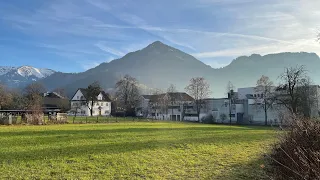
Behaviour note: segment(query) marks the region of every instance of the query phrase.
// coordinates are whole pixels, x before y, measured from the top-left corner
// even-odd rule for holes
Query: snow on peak
[[[0,66],[0,75],[2,75],[6,74],[12,70],[17,69],[14,67],[4,66]]]
[[[0,66],[0,76],[9,74],[8,75],[8,76],[13,77],[16,75],[19,75],[25,77],[35,77],[39,79],[40,78],[44,78],[49,76],[56,72],[55,71],[48,69],[37,68],[29,66],[14,67],[4,66]]]
[[[25,77],[36,76],[34,77],[40,78],[44,78],[48,76],[49,76],[54,73],[54,71],[49,69],[39,69],[34,67],[28,66],[22,66],[17,69],[17,73],[22,76]]]

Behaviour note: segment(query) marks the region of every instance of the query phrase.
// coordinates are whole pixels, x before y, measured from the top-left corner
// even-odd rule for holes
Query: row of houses
[[[259,100],[263,99],[263,93],[257,92],[255,87],[248,87],[246,88],[238,88],[238,90],[232,94],[232,98],[210,98],[204,99],[204,102],[201,107],[200,112],[200,121],[203,121],[207,118],[212,118],[214,122],[221,123],[257,124],[265,124],[265,113],[263,108],[261,108]],[[184,92],[175,92],[173,93],[167,93],[155,95],[142,95],[141,98],[140,104],[136,109],[136,115],[141,117],[152,118],[162,120],[187,121],[198,121],[198,116],[194,102],[195,102],[191,96]],[[79,88],[71,99],[71,109],[76,110],[77,115],[86,116],[90,116],[91,105],[87,106],[86,104],[87,94],[86,90]],[[112,101],[108,94],[103,91],[101,91],[98,96],[96,101],[93,106],[93,116],[109,116],[111,113],[111,109]],[[275,104],[272,108],[268,109],[268,124],[276,124],[283,123],[283,115],[286,110],[283,106]],[[310,113],[312,117],[318,117],[319,115],[320,100],[317,98],[317,102],[315,106],[313,106]],[[320,90],[319,86],[313,86],[316,90],[317,96],[320,94]]]
[[[204,99],[204,102],[200,110],[200,121],[204,121],[207,118],[212,118],[214,122],[221,123],[255,124],[265,124],[265,112],[261,105],[263,104],[263,93],[258,93],[255,87],[247,87],[245,88],[238,88],[238,91],[233,93],[231,98],[210,98]],[[137,108],[137,113],[138,115],[150,118],[171,120],[184,121],[197,121],[198,119],[196,110],[193,98],[184,92],[179,92],[175,93],[169,93],[157,95],[142,95],[141,106]],[[267,110],[268,118],[267,117],[268,124],[282,124],[286,120],[287,110],[282,104],[273,104],[273,107]],[[320,107],[320,86],[311,86],[314,90],[316,99],[316,103],[310,108],[310,117],[319,117]],[[173,99],[176,101],[165,104],[166,99]],[[275,91],[275,87],[272,87],[273,91]]]

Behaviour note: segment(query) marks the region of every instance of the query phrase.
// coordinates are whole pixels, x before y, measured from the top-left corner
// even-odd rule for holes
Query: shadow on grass
[[[183,128],[185,127],[177,128],[144,128],[129,128],[107,129],[94,129],[74,130],[70,129],[62,130],[50,130],[44,129],[40,131],[34,131],[30,130],[26,131],[16,131],[4,132],[0,132],[0,136],[2,137],[25,136],[48,136],[52,135],[71,134],[75,134],[73,135],[87,133],[85,134],[114,133],[132,133],[139,132],[137,133],[150,132],[171,131],[208,131],[212,132],[223,131],[248,131],[252,130],[256,131],[265,130],[271,130],[271,128],[256,128],[241,126],[214,126],[210,127],[207,126],[203,127],[193,127]]]
[[[227,170],[222,171],[218,176],[212,177],[212,179],[225,180],[268,180],[272,179],[267,173],[267,169],[268,164],[265,158],[261,157],[257,159],[246,163],[242,163],[231,165],[230,167],[226,168]]]
[[[118,143],[116,139],[111,142],[106,141],[103,138],[97,141],[93,141],[95,137],[88,135],[88,137],[83,136],[74,138],[72,137],[66,141],[71,143],[59,144],[54,144],[62,141],[58,139],[48,141],[38,142],[32,145],[36,146],[40,144],[39,148],[29,150],[25,147],[21,146],[24,151],[10,151],[8,146],[8,151],[0,151],[0,162],[21,161],[26,161],[62,158],[66,158],[83,157],[98,154],[113,154],[144,150],[152,150],[161,148],[172,149],[178,149],[187,151],[190,147],[189,145],[206,145],[211,144],[224,146],[225,145],[236,143],[245,143],[249,144],[255,142],[266,140],[266,136],[260,136],[248,137],[247,134],[234,134],[226,135],[222,134],[205,137],[198,137],[189,134],[189,136],[185,138],[169,140],[159,139],[153,139],[153,140],[141,138],[145,141],[130,142],[130,138],[125,139],[125,141]],[[79,133],[86,131],[75,131]],[[37,136],[32,140],[36,141]],[[173,137],[175,134],[169,135]],[[73,143],[77,145],[72,146]],[[82,140],[79,142],[76,140]]]

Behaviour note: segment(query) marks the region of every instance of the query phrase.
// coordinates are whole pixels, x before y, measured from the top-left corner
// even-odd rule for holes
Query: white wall
[[[78,90],[72,99],[73,100],[71,101],[80,100],[81,96],[83,96],[82,92],[79,90]]]
[[[238,88],[238,98],[240,99],[244,99],[248,98],[245,96],[248,94],[255,94],[255,90],[254,87],[248,87],[246,88]]]
[[[101,101],[97,101],[99,102],[94,103],[93,110],[93,116],[96,116],[100,115],[100,112],[99,107],[101,107],[101,112],[101,116],[109,116],[111,113],[111,102]],[[77,115],[87,116],[91,116],[90,111],[86,104],[83,104],[79,110]],[[85,101],[71,101],[71,108],[75,107],[76,106],[75,103],[82,103]],[[91,109],[91,104],[89,106]]]

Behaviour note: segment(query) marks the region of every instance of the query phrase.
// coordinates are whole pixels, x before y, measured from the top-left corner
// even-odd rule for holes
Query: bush
[[[227,118],[227,115],[225,114],[220,114],[220,119],[223,124],[224,122]]]
[[[214,124],[215,122],[215,117],[214,119],[213,115],[209,114],[203,117],[201,118],[203,119],[201,119],[203,123],[208,124]]]
[[[318,121],[302,119],[303,120],[295,120],[288,129],[288,131],[281,139],[279,143],[275,146],[271,155],[271,171],[273,176],[277,179],[315,179],[320,179],[320,124]]]
[[[38,112],[34,112],[30,114],[26,114],[25,117],[27,124],[38,125],[42,125],[43,123],[43,115],[44,117],[43,113]]]

